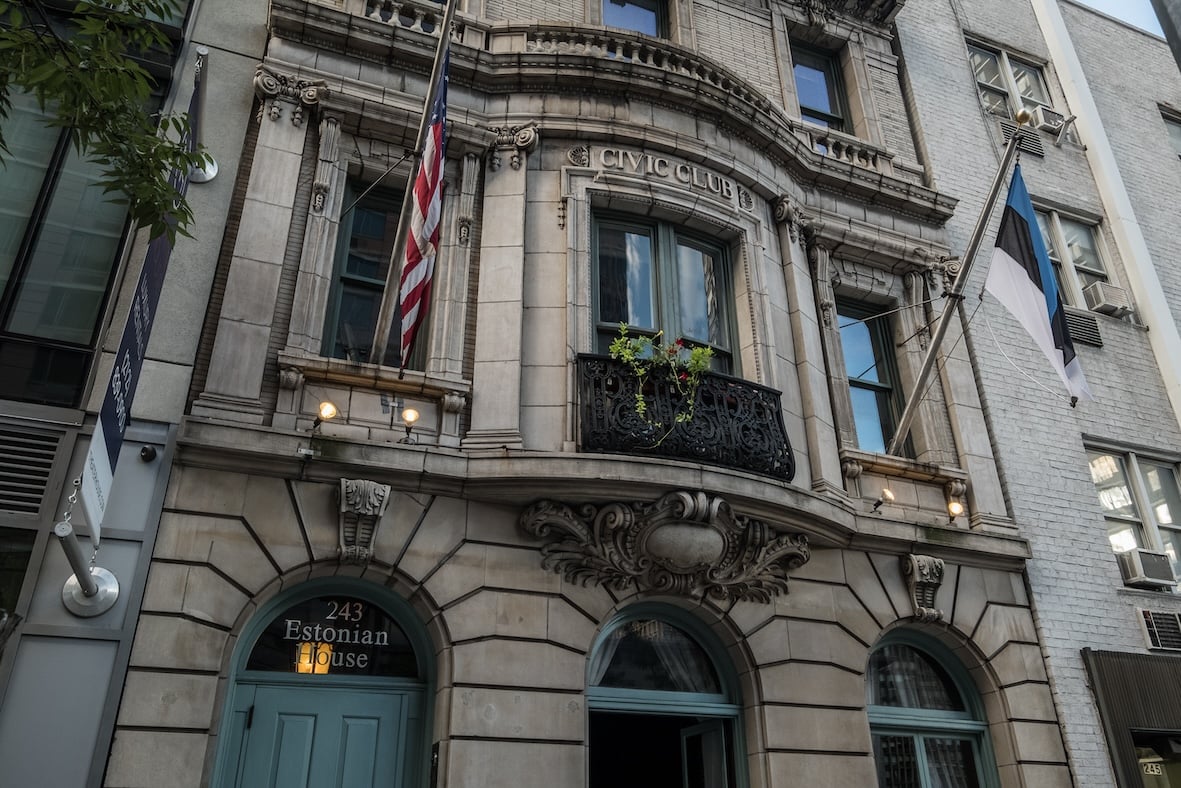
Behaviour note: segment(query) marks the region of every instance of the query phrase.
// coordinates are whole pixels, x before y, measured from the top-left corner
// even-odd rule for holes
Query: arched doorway
[[[631,784],[657,788],[740,788],[747,784],[740,714],[741,710],[737,679],[718,638],[698,620],[680,609],[643,603],[632,607],[606,625],[596,642],[588,669],[589,749],[590,788]]]
[[[423,785],[427,775],[426,733],[429,729],[428,689],[432,683],[429,640],[407,603],[387,590],[358,580],[333,579],[309,582],[269,603],[244,630],[236,651],[212,786],[219,788],[278,788],[331,785],[343,788],[410,788]]]

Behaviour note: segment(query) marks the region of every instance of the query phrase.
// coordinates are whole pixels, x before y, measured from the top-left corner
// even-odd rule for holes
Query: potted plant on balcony
[[[658,446],[678,424],[690,421],[694,416],[698,391],[703,377],[711,368],[713,350],[709,347],[689,344],[684,338],[678,338],[669,343],[662,343],[663,330],[652,336],[629,334],[627,324],[621,324],[618,335],[609,346],[610,357],[622,363],[635,379],[634,411],[654,440],[652,446]],[[670,424],[652,416],[649,400],[662,390],[668,392],[676,402]]]

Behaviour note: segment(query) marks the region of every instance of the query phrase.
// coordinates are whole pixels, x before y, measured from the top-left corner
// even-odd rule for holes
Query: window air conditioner
[[[1055,133],[1062,129],[1065,122],[1065,116],[1045,106],[1035,106],[1031,112],[1032,116],[1031,125],[1042,130]]]
[[[1106,282],[1096,281],[1084,288],[1084,295],[1088,308],[1094,311],[1116,317],[1122,317],[1132,311],[1132,305],[1125,290]]]
[[[1176,585],[1176,579],[1173,572],[1170,559],[1167,554],[1137,548],[1132,550],[1116,554],[1125,585],[1131,587],[1157,589],[1171,588]]]

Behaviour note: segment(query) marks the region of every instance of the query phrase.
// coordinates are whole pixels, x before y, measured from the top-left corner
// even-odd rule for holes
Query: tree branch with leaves
[[[101,168],[100,185],[113,201],[124,203],[137,226],[150,228],[152,237],[167,233],[172,240],[176,233],[187,236],[193,217],[189,205],[168,181],[171,171],[188,172],[205,166],[208,160],[203,151],[191,149],[185,142],[191,123],[184,113],[161,114],[154,111],[154,92],[160,85],[145,66],[147,60],[171,49],[173,45],[162,25],[152,20],[168,20],[179,13],[179,0],[139,0],[79,2],[67,13],[51,10],[43,0],[0,0],[0,168],[11,158],[3,128],[13,109],[12,96],[23,92],[33,97],[46,117],[46,125],[69,130],[71,145]]]

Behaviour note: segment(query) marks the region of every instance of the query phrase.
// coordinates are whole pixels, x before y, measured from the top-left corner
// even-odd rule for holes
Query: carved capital
[[[538,131],[535,125],[530,124],[522,127],[495,127],[491,129],[496,135],[489,161],[490,170],[497,171],[502,165],[502,153],[508,152],[510,159],[510,166],[515,170],[519,170],[524,162],[524,155],[535,148],[539,139]]]
[[[576,507],[552,500],[539,501],[521,514],[520,528],[545,542],[541,549],[543,567],[557,572],[571,582],[594,583],[621,591],[629,586],[647,590],[722,601],[735,599],[764,602],[788,591],[788,572],[810,560],[806,534],[778,534],[766,523],[734,513],[724,499],[701,492],[678,491],[667,494],[654,503],[616,502],[601,505],[587,504]]]
[[[388,506],[391,487],[368,480],[353,480],[341,478],[340,482],[339,543],[341,564],[365,564],[371,559],[377,530],[382,516]]]
[[[340,127],[339,118],[327,116],[320,122],[320,143],[315,175],[312,190],[312,210],[317,213],[322,213],[333,183],[339,155]]]
[[[841,468],[844,477],[850,481],[859,478],[863,471],[863,466],[859,461],[850,458],[846,458],[841,461]]]
[[[943,619],[943,611],[935,608],[935,597],[942,583],[944,575],[944,560],[931,556],[911,554],[901,556],[902,571],[907,583],[914,608],[914,618],[924,622],[936,622]]]
[[[302,125],[304,108],[313,108],[330,93],[325,80],[311,80],[301,79],[294,75],[281,73],[261,63],[257,68],[253,82],[255,91],[265,106],[269,102],[266,112],[272,121],[278,120],[281,115],[283,101],[295,104],[291,119],[294,126]],[[260,121],[262,111],[260,106]]]
[[[284,367],[280,370],[279,377],[279,384],[282,389],[289,390],[298,390],[304,385],[304,374],[298,367]]]
[[[787,226],[791,243],[798,243],[800,236],[800,213],[793,200],[785,195],[777,199],[774,205],[774,217],[776,221]]]

